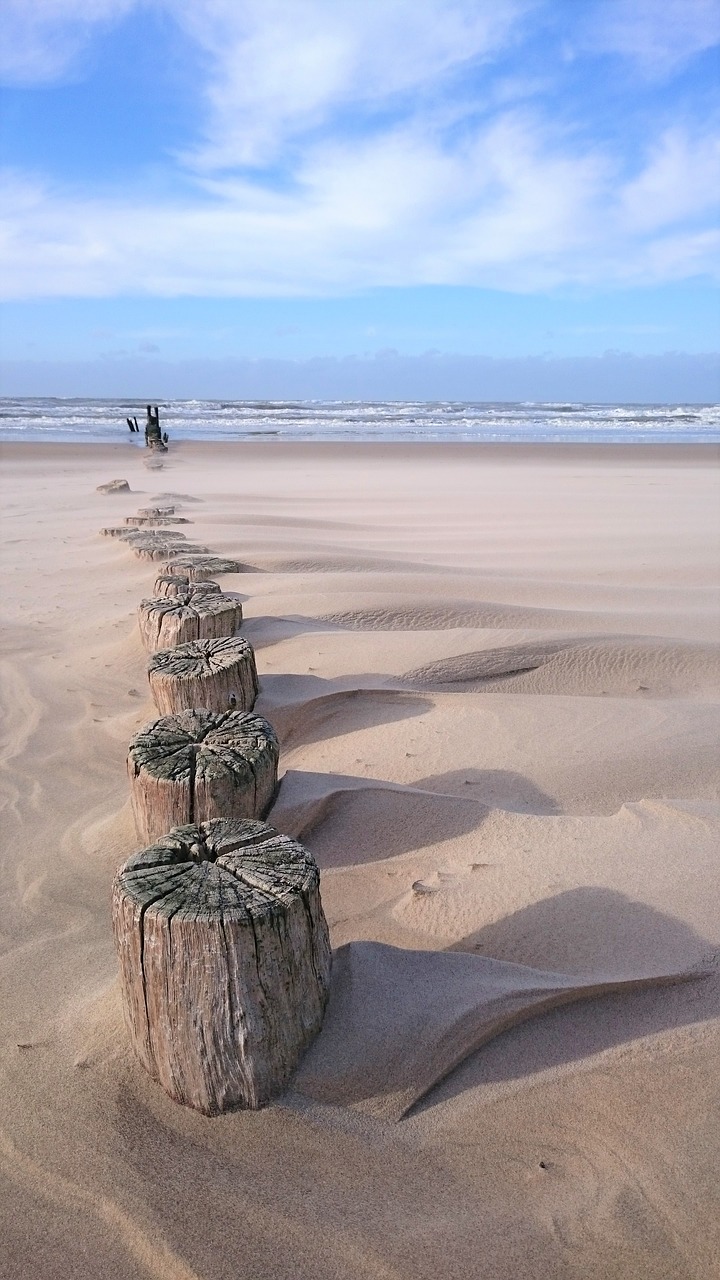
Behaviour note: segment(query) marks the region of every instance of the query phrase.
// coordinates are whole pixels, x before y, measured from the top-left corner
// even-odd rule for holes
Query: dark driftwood
[[[138,625],[145,648],[149,652],[171,648],[193,640],[215,638],[234,635],[242,621],[242,607],[239,600],[219,593],[209,592],[205,593],[187,592],[186,594],[142,600],[138,608]]]
[[[113,884],[112,910],[125,1020],[134,1050],[143,1065],[173,1099],[209,1115],[238,1107],[257,1109],[284,1090],[301,1056],[319,1030],[328,997],[331,957],[327,927],[320,898],[318,869],[311,855],[298,843],[260,822],[220,819],[197,826],[179,827],[128,861]]]
[[[131,798],[138,838],[147,843],[159,838],[175,826],[190,822],[200,822],[219,817],[262,818],[267,812],[276,791],[279,744],[272,726],[264,719],[251,713],[229,712],[220,715],[204,710],[187,710],[178,715],[161,718],[141,730],[130,742],[127,764],[131,787]]]
[[[259,690],[254,653],[251,645],[241,636],[236,637],[194,641],[171,649],[157,651],[150,659],[148,674],[152,697],[161,715],[174,715],[185,709],[202,708],[218,712],[233,709],[251,711]]]
[[[122,479],[116,479],[109,482],[97,486],[97,491],[104,494],[109,494],[123,492],[130,492],[129,481]]]
[[[188,595],[193,596],[220,593],[221,589],[218,584],[210,580],[195,582],[191,581],[186,575],[162,573],[156,578],[153,593],[155,597],[170,597],[182,595]]]
[[[187,549],[182,547],[165,567],[167,573],[178,573],[188,576],[191,580],[200,581],[222,573],[238,573],[243,572],[246,566],[236,560],[210,555],[187,554]]]

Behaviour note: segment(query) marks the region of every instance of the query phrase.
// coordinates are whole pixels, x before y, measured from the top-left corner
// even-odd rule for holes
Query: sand
[[[720,866],[718,762],[720,480],[713,448],[259,445],[175,445],[156,471],[126,441],[116,446],[13,445],[3,448],[3,853],[1,896],[0,1274],[4,1277],[327,1280],[712,1278],[720,1267],[720,1085]],[[173,1104],[133,1060],[121,1020],[108,899],[113,871],[136,848],[123,761],[130,736],[153,716],[135,610],[159,568],[97,532],[148,505],[175,501],[190,539],[253,568],[220,580],[240,597],[262,684],[257,708],[281,734],[283,780],[270,820],[305,842],[318,859],[335,954],[332,994],[325,1026],[283,1098],[263,1112],[207,1119]],[[95,486],[125,476],[132,492],[102,496]]]

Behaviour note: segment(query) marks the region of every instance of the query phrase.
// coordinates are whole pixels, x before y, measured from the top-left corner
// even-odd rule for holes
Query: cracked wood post
[[[126,525],[122,526],[107,527],[100,529],[100,535],[118,539],[131,545],[135,543],[154,539],[172,543],[178,553],[187,551],[187,535],[180,531],[169,530],[165,531],[145,530],[138,528],[133,528]]]
[[[230,559],[209,554],[203,555],[188,553],[188,547],[178,547],[176,551],[172,552],[172,559],[168,558],[168,562],[164,567],[164,571],[171,574],[180,574],[188,576],[192,581],[202,581],[221,573],[239,573],[244,571],[246,566],[236,560]]]
[[[234,635],[242,623],[242,605],[237,599],[220,593],[188,593],[142,600],[138,607],[138,624],[143,643],[148,652],[171,648],[193,640],[217,638]]]
[[[219,712],[233,709],[251,711],[259,690],[253,647],[242,636],[193,641],[170,649],[157,651],[150,659],[148,675],[152,697],[161,715],[172,715],[186,709],[203,708]]]
[[[155,597],[172,597],[184,595],[198,596],[221,593],[221,587],[216,583],[210,580],[205,580],[198,582],[191,581],[187,576],[178,574],[167,574],[163,573],[157,577],[154,584],[153,593]]]
[[[127,765],[131,788],[131,800],[138,838],[146,844],[159,838],[174,826],[221,817],[244,818],[264,818],[276,792],[279,743],[272,726],[260,716],[241,712],[214,713],[204,710],[187,710],[175,716],[164,717],[144,727],[130,742]]]
[[[310,854],[297,842],[261,822],[219,819],[202,824],[178,827],[128,861],[115,878],[112,896],[113,927],[119,962],[124,1017],[133,1048],[142,1065],[173,1099],[210,1116],[235,1107],[258,1109],[285,1089],[301,1056],[320,1029],[328,997],[331,961],[328,931],[320,897],[318,868]]]

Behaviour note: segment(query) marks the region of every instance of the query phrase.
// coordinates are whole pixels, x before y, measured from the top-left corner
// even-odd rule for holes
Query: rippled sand
[[[4,851],[1,891],[0,1273],[9,1277],[104,1277],[430,1280],[439,1276],[475,1280],[714,1277],[720,1265],[718,1066],[720,1059],[720,813],[718,773],[720,487],[715,449],[190,444],[173,448],[156,472],[126,443],[115,446],[13,445],[2,448],[4,642],[2,660]],[[191,540],[253,568],[220,581],[243,598],[244,633],[255,647],[262,690],[256,707],[281,734],[283,779],[270,821],[304,841],[317,857],[336,956],[326,1024],[283,1099],[263,1112],[207,1119],[172,1104],[133,1061],[122,1025],[109,920],[109,886],[116,867],[136,848],[123,761],[130,735],[154,715],[134,613],[159,568],[97,532],[156,500],[176,501]],[[125,475],[132,492],[104,497],[96,485]]]

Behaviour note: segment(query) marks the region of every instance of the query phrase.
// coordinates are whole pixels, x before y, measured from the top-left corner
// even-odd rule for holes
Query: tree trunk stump
[[[199,823],[215,818],[264,818],[276,792],[279,743],[272,726],[264,719],[251,713],[227,712],[219,715],[206,710],[191,710],[155,721],[136,734],[130,743],[127,764],[131,787],[131,800],[138,837],[146,844],[159,839],[173,827],[187,823]]]
[[[234,1108],[257,1109],[284,1090],[301,1056],[321,1027],[328,996],[331,962],[328,932],[319,891],[319,872],[313,858],[300,844],[260,822],[219,819],[196,826],[181,826],[130,859],[115,877],[112,898],[113,927],[118,956],[125,1023],[135,1052],[143,1066],[173,1099],[210,1116]]]
[[[172,574],[161,574],[156,579],[154,585],[154,597],[171,597],[184,595],[199,596],[221,593],[220,585],[210,580],[194,582],[184,575]]]
[[[148,652],[171,648],[197,639],[210,639],[234,635],[242,623],[242,607],[239,600],[220,593],[188,593],[181,595],[142,600],[138,608],[138,624],[144,646]]]
[[[124,492],[130,492],[129,482],[124,479],[116,479],[109,482],[97,486],[97,492],[105,494]]]
[[[186,548],[179,548],[165,567],[166,573],[187,575],[192,581],[201,581],[212,577],[216,574],[225,573],[239,573],[245,570],[246,566],[235,560],[211,555],[204,555],[186,554]]]
[[[185,709],[203,708],[218,712],[230,710],[251,711],[259,690],[253,648],[245,638],[237,637],[195,641],[170,649],[157,651],[150,659],[148,674],[152,697],[161,715],[174,715]]]

